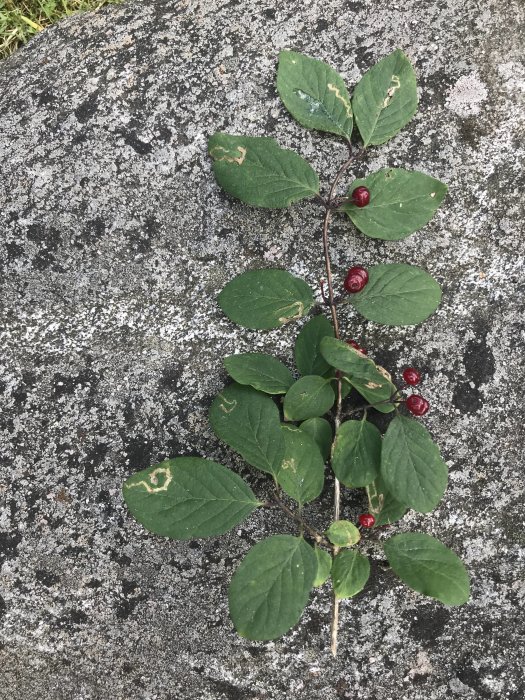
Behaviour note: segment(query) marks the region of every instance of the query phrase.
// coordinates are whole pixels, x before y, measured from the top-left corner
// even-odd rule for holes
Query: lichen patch
[[[465,117],[478,115],[481,111],[481,106],[488,96],[488,91],[484,83],[479,78],[475,72],[468,75],[461,76],[449,92],[446,101],[446,107],[451,111],[461,117]]]

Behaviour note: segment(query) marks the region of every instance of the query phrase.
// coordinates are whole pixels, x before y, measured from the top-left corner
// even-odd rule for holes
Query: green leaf
[[[217,132],[209,139],[208,146],[209,153],[213,161],[213,170],[218,183],[229,194],[252,206],[268,208],[282,208],[307,197],[315,196],[319,191],[319,178],[310,165],[295,152],[280,148],[274,138],[238,136]]]
[[[324,358],[334,367],[343,371],[347,380],[370,404],[374,404],[375,409],[383,413],[394,411],[394,405],[387,402],[397,389],[392,383],[388,372],[376,364],[370,359],[343,341],[333,338],[324,338],[321,342],[321,352]]]
[[[335,399],[334,391],[330,385],[330,381],[320,376],[313,375],[303,377],[295,382],[284,397],[284,414],[286,420],[295,421],[301,421],[312,417],[316,417],[324,414],[333,406]]]
[[[464,565],[457,555],[436,539],[426,534],[420,533],[408,533],[396,535],[384,543],[384,550],[391,567],[404,583],[414,590],[425,595],[436,599],[447,605],[454,606],[467,602],[470,594],[469,577]]]
[[[237,383],[251,386],[260,391],[270,394],[285,394],[294,381],[293,377],[289,369],[280,361],[272,356],[261,353],[242,353],[224,358],[224,364],[228,373]]]
[[[320,343],[320,352],[328,364],[337,369],[341,370],[350,378],[354,378],[366,380],[379,380],[382,376],[378,371],[374,362],[368,357],[351,346],[347,343],[333,337],[324,337]]]
[[[225,533],[246,518],[260,503],[246,483],[235,473],[221,465],[209,460],[190,457],[183,457],[165,461],[139,472],[128,478],[123,487],[124,500],[134,518],[155,534],[182,540],[219,535]]]
[[[370,503],[370,513],[375,516],[375,521],[374,528],[391,524],[404,516],[407,511],[407,507],[394,499],[387,489],[383,479],[380,474],[374,481],[374,482],[366,487]]]
[[[366,401],[371,405],[373,405],[374,409],[382,413],[389,413],[395,410],[395,405],[389,401],[396,390],[396,388],[389,380],[381,385],[379,381],[373,382],[353,378],[349,380],[351,384]],[[389,374],[385,370],[385,375]]]
[[[313,584],[314,587],[318,587],[323,585],[327,581],[330,576],[332,565],[332,558],[329,553],[315,546],[314,550],[317,561],[317,572]]]
[[[220,307],[229,319],[242,326],[254,329],[266,329],[277,328],[290,321],[298,319],[307,314],[313,304],[313,296],[310,287],[302,280],[293,276],[285,270],[275,269],[261,269],[248,271],[237,276],[228,282],[217,298]]]
[[[370,144],[377,145],[384,143],[396,134],[409,122],[416,112],[418,104],[416,78],[413,68],[409,60],[401,50],[397,49],[389,55],[382,59],[365,74],[355,88],[352,100],[355,119],[365,147]]]
[[[297,337],[295,345],[295,360],[297,368],[301,375],[305,376],[310,375],[323,375],[330,369],[330,365],[326,361],[321,354],[320,349],[320,345],[323,338],[327,336],[334,337],[334,331],[333,327],[329,320],[323,315],[318,315],[309,320],[302,328]]]
[[[388,489],[394,498],[408,507],[422,513],[430,512],[441,500],[447,485],[448,469],[429,433],[421,423],[410,418],[399,416],[392,420],[388,428],[383,441],[381,467],[381,474]]]
[[[281,431],[279,409],[270,397],[251,388],[234,383],[224,389],[214,400],[211,406],[209,416],[211,425],[216,435],[239,454],[251,465],[275,476],[279,472],[284,454],[284,439]]]
[[[371,483],[379,474],[381,463],[381,434],[375,426],[366,420],[349,420],[340,425],[334,444],[331,464],[336,477],[345,485],[349,487],[362,487]]]
[[[350,303],[368,320],[387,325],[415,325],[427,319],[438,307],[441,299],[441,290],[439,284],[426,272],[418,267],[405,264],[382,264],[368,268],[369,281],[362,291],[348,296]]]
[[[368,237],[386,240],[401,240],[421,228],[429,222],[441,203],[448,189],[446,185],[438,180],[419,172],[413,172],[398,168],[386,168],[370,175],[366,178],[357,180],[349,187],[349,198],[356,187],[365,186],[370,192],[370,203],[365,207],[358,207],[350,202],[342,207],[357,228]]]
[[[282,100],[288,110],[297,121],[305,127],[339,135],[350,141],[353,125],[353,117],[350,97],[342,77],[326,63],[292,51],[282,51],[279,55],[279,64],[277,76],[277,89]]]
[[[318,417],[313,417],[301,423],[299,428],[311,436],[319,449],[322,456],[325,461],[329,458],[331,449],[333,435],[331,425],[326,419]]]
[[[323,489],[324,481],[324,464],[323,459],[315,442],[309,435],[294,426],[282,425],[285,447],[283,460],[277,476],[277,481],[286,493],[301,505],[317,498]]]
[[[326,532],[327,537],[332,544],[339,547],[351,547],[358,543],[361,537],[359,530],[354,524],[346,520],[337,520],[332,523]]]
[[[284,634],[298,622],[309,597],[318,569],[317,559],[313,549],[303,539],[285,535],[277,535],[257,543],[248,553],[239,566],[232,579],[229,590],[229,601],[230,613],[234,626],[240,635],[252,640],[267,640],[276,638]]]
[[[368,559],[355,550],[347,549],[338,553],[334,559],[332,569],[332,576],[335,595],[337,599],[351,598],[361,591],[364,587],[370,575],[370,565]]]

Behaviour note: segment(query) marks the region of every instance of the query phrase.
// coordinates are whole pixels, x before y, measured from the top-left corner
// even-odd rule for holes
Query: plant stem
[[[339,169],[332,183],[325,205],[325,212],[322,235],[328,293],[328,300],[336,339],[340,339],[340,334],[333,287],[329,246],[329,228],[337,187],[342,176],[353,162],[354,156],[351,145],[348,143],[350,156]],[[331,650],[334,657],[337,653],[337,644],[339,609],[339,601],[335,596],[335,591],[333,594],[331,628]],[[342,392],[342,382],[341,373],[337,372],[337,399],[334,423],[335,434],[336,436],[341,422]],[[334,521],[340,520],[340,496],[341,492],[339,479],[335,478],[334,485]],[[335,557],[339,550],[337,546],[332,549]]]
[[[327,540],[314,528],[307,524],[299,514],[295,513],[284,504],[277,494],[273,494],[272,497],[275,504],[289,517],[301,526],[301,528],[309,532],[312,537],[318,544],[322,544],[327,547],[332,548],[331,543]]]
[[[336,339],[340,337],[336,307],[334,300],[333,282],[332,277],[329,244],[328,230],[332,212],[331,208],[336,190],[340,179],[345,172],[350,166],[353,160],[352,154],[349,159],[341,166],[331,186],[328,197],[325,204],[325,214],[323,224],[323,234],[322,234],[328,292],[328,300],[330,307],[335,334]]]
[[[399,393],[399,389],[387,399],[382,400],[382,401],[364,405],[365,406],[358,407],[350,411],[344,413],[344,418],[364,411],[366,412],[369,408],[374,408],[381,405],[393,403],[395,404],[401,401],[401,399],[395,399],[396,395]]]

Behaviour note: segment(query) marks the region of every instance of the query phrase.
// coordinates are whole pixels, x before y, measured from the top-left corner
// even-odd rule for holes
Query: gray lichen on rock
[[[162,699],[363,698],[435,700],[453,697],[522,699],[520,612],[522,605],[523,489],[523,245],[519,227],[523,201],[523,68],[520,1],[366,2],[182,2],[135,2],[70,19],[45,32],[0,66],[0,206],[3,301],[1,380],[2,399],[0,492],[6,503],[0,514],[1,596],[0,696],[12,700]],[[328,654],[328,587],[316,591],[301,624],[282,640],[253,644],[235,636],[228,618],[226,592],[231,573],[250,545],[268,533],[288,531],[288,523],[264,510],[224,538],[180,544],[149,535],[128,516],[119,491],[129,473],[179,453],[206,456],[238,469],[258,492],[264,483],[214,438],[207,421],[207,407],[226,379],[220,359],[236,351],[274,351],[289,364],[298,322],[264,334],[235,328],[218,310],[215,297],[226,281],[245,269],[280,265],[315,286],[322,271],[319,209],[310,203],[281,211],[254,210],[231,200],[215,185],[206,151],[207,137],[216,130],[271,136],[308,159],[326,184],[345,152],[344,144],[296,125],[279,102],[274,84],[278,50],[290,48],[327,60],[353,85],[368,66],[399,45],[416,65],[421,107],[410,125],[384,147],[371,150],[368,170],[389,166],[417,168],[449,183],[449,196],[431,224],[401,243],[364,240],[342,218],[333,228],[333,258],[339,284],[349,264],[404,261],[422,265],[444,284],[441,310],[419,328],[391,329],[364,322],[345,306],[342,326],[392,372],[414,363],[428,372],[423,389],[433,408],[426,421],[452,472],[444,503],[427,517],[410,514],[400,527],[425,530],[443,540],[465,559],[473,580],[472,602],[461,608],[444,608],[407,591],[375,556],[373,584],[342,608],[340,655],[333,661]],[[320,505],[307,507],[319,528],[328,525],[329,493]],[[342,516],[354,521],[363,505],[347,493]]]

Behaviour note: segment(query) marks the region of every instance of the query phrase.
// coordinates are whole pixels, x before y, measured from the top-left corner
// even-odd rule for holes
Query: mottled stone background
[[[70,19],[44,32],[0,67],[1,375],[1,626],[0,697],[4,700],[241,700],[302,699],[433,700],[448,698],[522,699],[523,605],[523,319],[522,166],[524,127],[523,5],[520,0],[284,1],[277,5],[266,0],[188,2],[137,2]],[[319,209],[310,204],[276,212],[252,210],[228,199],[215,184],[206,154],[206,137],[215,130],[274,136],[309,160],[327,182],[345,153],[335,139],[302,130],[281,107],[274,86],[277,51],[290,47],[330,61],[352,85],[375,61],[399,45],[416,66],[421,95],[420,111],[407,128],[384,147],[372,150],[360,173],[390,164],[417,168],[448,182],[451,191],[435,220],[404,243],[364,240],[342,218],[333,228],[333,255],[338,281],[349,264],[400,260],[422,265],[443,283],[444,300],[439,312],[418,328],[386,329],[342,311],[344,328],[395,373],[409,362],[426,368],[424,392],[433,405],[426,421],[450,466],[450,485],[443,504],[427,517],[411,514],[394,530],[420,528],[444,540],[464,558],[472,577],[472,600],[462,608],[445,608],[408,591],[377,560],[366,592],[342,607],[340,656],[334,661],[328,654],[329,589],[317,589],[300,625],[283,640],[256,644],[236,637],[228,620],[226,592],[233,569],[250,545],[266,534],[290,531],[279,515],[261,512],[224,538],[180,544],[149,535],[127,515],[119,491],[125,476],[166,456],[199,453],[239,469],[259,492],[264,480],[244,467],[212,435],[206,417],[210,401],[226,379],[219,358],[235,351],[263,348],[291,361],[291,343],[300,325],[262,334],[235,329],[218,311],[215,294],[236,272],[266,265],[283,266],[315,285],[322,268]],[[328,524],[329,492],[321,505],[307,509],[320,528]],[[363,505],[345,495],[344,515],[354,519]]]

